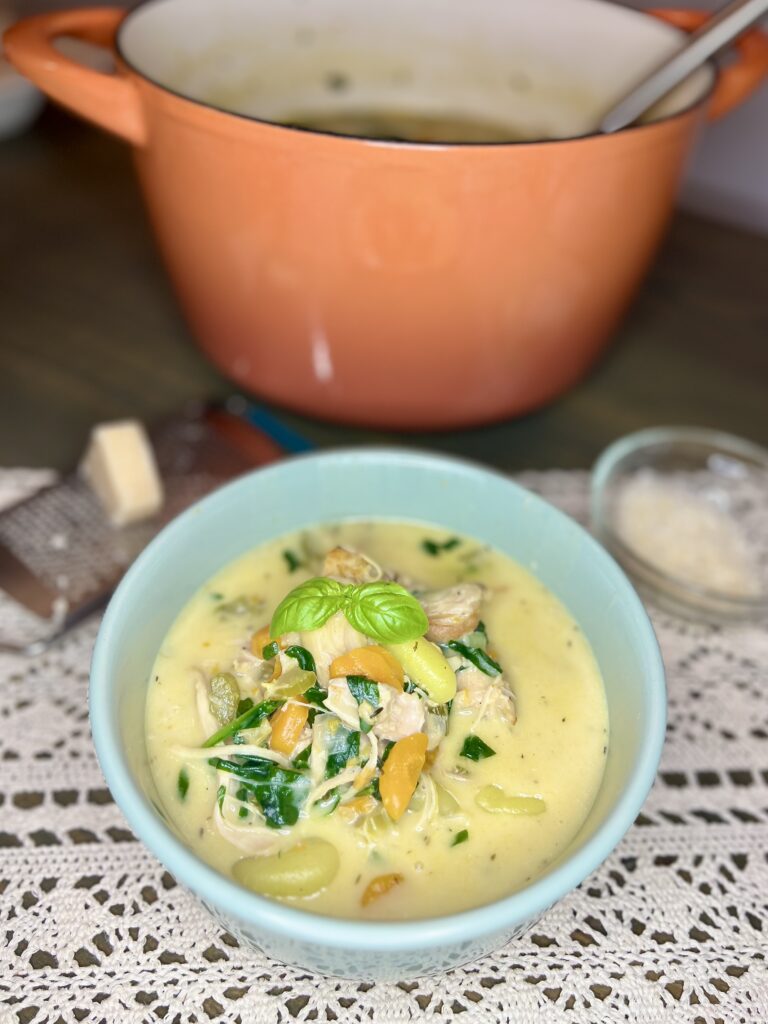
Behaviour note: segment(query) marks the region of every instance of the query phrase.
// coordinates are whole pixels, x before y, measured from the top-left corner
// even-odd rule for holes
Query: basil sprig
[[[397,643],[417,639],[428,630],[428,619],[418,600],[403,587],[391,581],[381,581],[356,585],[344,584],[326,577],[317,577],[303,583],[290,592],[277,607],[271,621],[270,634],[274,638],[293,631],[308,631],[320,628],[338,611],[343,611],[350,624],[360,632],[382,643]]]

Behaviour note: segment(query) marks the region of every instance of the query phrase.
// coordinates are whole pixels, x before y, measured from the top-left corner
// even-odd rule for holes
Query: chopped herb
[[[325,772],[325,777],[330,778],[340,773],[347,765],[351,761],[359,756],[360,738],[360,731],[351,731],[340,725],[331,736],[329,746]]]
[[[279,642],[273,641],[262,648],[262,657],[266,660],[270,660],[276,657],[280,652]]]
[[[211,592],[210,596],[212,600],[217,601],[223,600],[224,595],[220,592]]]
[[[189,775],[186,767],[182,767],[178,774],[177,785],[177,791],[179,796],[182,801],[186,799],[187,794],[189,787]]]
[[[251,698],[246,697],[240,700],[238,704],[236,713],[238,717],[243,715],[247,711],[251,709],[254,705]]]
[[[471,647],[457,640],[450,640],[447,645],[452,650],[459,654],[479,669],[485,674],[493,677],[502,674],[502,666],[492,658],[481,648]]]
[[[310,742],[294,759],[292,763],[295,769],[302,769],[308,767],[312,747]]]
[[[208,761],[216,769],[230,773],[242,781],[250,794],[258,804],[269,827],[278,828],[295,824],[311,785],[309,776],[300,772],[282,768],[267,759],[246,756],[235,761],[214,757]]]
[[[379,766],[383,766],[387,759],[394,745],[394,741],[388,741],[384,747],[382,752],[379,758]]]
[[[248,813],[248,809],[245,807],[240,807],[238,811],[238,815],[241,819],[247,817]]]
[[[450,845],[453,847],[461,844],[465,842],[469,839],[469,831],[465,829],[458,832],[454,837]]]
[[[220,729],[206,740],[203,744],[204,748],[213,747],[236,732],[257,726],[264,718],[268,717],[285,702],[281,700],[265,700],[250,708]]]
[[[306,671],[317,672],[314,658],[310,651],[303,647],[298,645],[291,645],[285,649],[285,654],[296,660],[300,668]]]
[[[409,679],[405,679],[403,684],[403,688],[404,692],[409,693],[413,693],[416,689],[416,685]]]
[[[441,552],[453,550],[461,543],[461,539],[457,537],[452,537],[443,542],[440,542],[429,539],[424,539],[421,546],[426,553],[434,557],[438,556]]]
[[[328,695],[328,691],[318,685],[313,685],[306,690],[302,695],[307,701],[320,707],[324,707],[324,702]]]
[[[218,787],[217,794],[217,801],[219,806],[219,810],[221,811],[224,799],[226,795],[226,786],[223,784]]]
[[[460,752],[460,756],[467,758],[476,762],[489,757],[493,756],[497,753],[479,737],[471,733],[465,739]]]
[[[282,556],[286,563],[289,572],[292,573],[302,567],[303,563],[292,550],[286,549],[282,552]]]

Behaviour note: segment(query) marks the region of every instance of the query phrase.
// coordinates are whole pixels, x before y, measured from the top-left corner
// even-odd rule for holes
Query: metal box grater
[[[113,527],[86,483],[74,472],[0,513],[0,588],[6,596],[0,595],[0,649],[34,652],[41,649],[94,609],[104,604],[126,569],[157,532],[179,512],[226,481],[255,466],[279,459],[285,452],[272,438],[224,408],[202,407],[159,423],[150,433],[165,492],[163,510],[151,519],[122,528]]]

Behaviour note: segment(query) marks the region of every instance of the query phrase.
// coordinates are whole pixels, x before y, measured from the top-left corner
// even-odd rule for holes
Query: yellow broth
[[[212,823],[217,789],[216,774],[205,759],[187,760],[177,748],[201,746],[207,735],[196,710],[194,679],[200,669],[206,676],[226,669],[251,634],[269,621],[273,609],[291,588],[318,572],[316,564],[296,566],[287,551],[306,563],[308,551],[320,553],[338,544],[364,552],[385,567],[434,588],[469,579],[486,585],[482,617],[516,703],[517,721],[511,726],[496,718],[483,719],[476,732],[497,754],[476,762],[458,756],[467,723],[454,724],[453,716],[429,773],[459,802],[460,814],[425,821],[417,794],[402,819],[378,829],[345,823],[339,814],[302,818],[290,831],[291,839],[322,838],[336,846],[341,864],[333,883],[315,895],[285,900],[304,909],[334,916],[370,919],[421,918],[465,910],[508,895],[536,879],[573,839],[588,814],[601,782],[608,740],[607,710],[601,676],[588,643],[564,607],[538,580],[509,558],[468,538],[434,556],[423,548],[424,538],[442,542],[450,536],[436,527],[386,521],[340,524],[282,537],[251,551],[221,570],[190,600],[167,635],[154,665],[147,696],[146,735],[151,767],[165,810],[189,846],[203,859],[227,875],[245,854],[221,836]],[[546,810],[536,815],[489,813],[474,801],[479,792],[493,784],[508,794],[542,798]],[[402,876],[401,882],[363,908],[360,898],[372,879],[391,872]],[[251,600],[240,614],[221,613],[220,609],[244,594]],[[179,795],[178,775],[185,766],[189,782],[184,799]],[[453,846],[459,833],[467,831],[469,838]]]

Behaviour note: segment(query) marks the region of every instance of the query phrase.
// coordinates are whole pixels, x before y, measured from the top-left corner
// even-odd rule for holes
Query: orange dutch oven
[[[593,132],[602,111],[706,18],[690,10],[642,13],[596,0],[294,0],[149,0],[129,12],[105,7],[65,11],[25,19],[6,32],[5,49],[11,62],[50,96],[130,143],[153,229],[181,306],[200,345],[217,366],[242,387],[285,407],[330,420],[393,428],[449,428],[487,422],[533,409],[565,391],[583,374],[610,337],[648,266],[671,212],[684,161],[700,123],[739,104],[768,73],[768,37],[755,29],[740,40],[734,61],[719,73],[709,64],[680,87],[646,123],[608,136]],[[518,141],[493,144],[423,144],[349,137],[274,124],[305,113],[364,109],[442,112],[504,124]],[[116,73],[104,74],[65,57],[54,45],[66,35],[112,49]]]

